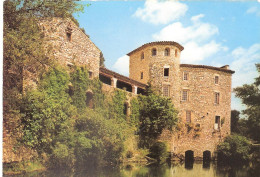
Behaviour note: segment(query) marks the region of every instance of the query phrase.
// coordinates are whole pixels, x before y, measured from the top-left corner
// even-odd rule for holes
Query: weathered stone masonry
[[[194,152],[194,157],[202,157],[204,151],[210,151],[213,157],[217,143],[230,133],[231,90],[231,78],[233,71],[229,70],[228,66],[218,67],[199,65],[180,64],[180,58],[181,52],[184,48],[178,43],[171,41],[162,41],[147,43],[129,53],[130,59],[129,74],[129,78],[119,74],[106,68],[100,67],[100,51],[90,39],[70,20],[66,20],[58,18],[50,19],[42,20],[40,24],[44,32],[47,43],[53,45],[53,53],[59,62],[69,66],[74,63],[81,65],[86,65],[94,77],[98,77],[104,83],[103,86],[104,91],[111,92],[115,89],[126,89],[131,95],[128,99],[137,94],[142,93],[149,82],[158,92],[165,96],[170,97],[174,105],[179,111],[180,122],[178,126],[179,131],[172,133],[168,131],[164,131],[160,138],[163,141],[167,142],[170,148],[171,153],[180,156],[185,156],[185,152],[190,150]],[[128,104],[128,107],[132,106]]]
[[[174,106],[178,109],[180,121],[178,125],[178,131],[174,133],[165,130],[159,139],[168,143],[171,153],[177,157],[185,156],[185,153],[191,151],[196,159],[203,158],[203,153],[208,152],[214,157],[215,155],[216,145],[226,136],[230,133],[231,94],[231,77],[234,72],[230,70],[227,65],[219,68],[210,66],[200,65],[180,64],[180,53],[184,48],[176,42],[164,41],[147,43],[128,54],[130,57],[130,77],[139,81],[145,84],[149,82],[159,93],[172,99]]]
[[[177,126],[178,131],[169,132],[165,130],[159,139],[167,143],[173,156],[176,157],[184,157],[188,152],[192,152],[195,158],[201,158],[205,152],[210,152],[213,157],[216,146],[224,137],[230,134],[231,93],[231,77],[234,71],[229,70],[228,66],[216,67],[200,65],[180,64],[180,58],[181,52],[184,48],[178,43],[171,41],[163,41],[147,43],[129,53],[130,60],[129,77],[124,76],[100,66],[100,55],[101,51],[97,47],[82,30],[69,19],[54,18],[50,19],[39,20],[39,24],[44,33],[44,37],[46,41],[46,46],[51,45],[52,49],[48,55],[54,56],[57,62],[61,64],[69,67],[74,64],[87,66],[91,78],[98,77],[104,83],[102,88],[106,93],[110,94],[116,89],[125,89],[128,93],[126,105],[127,107],[127,114],[130,114],[130,99],[138,94],[143,93],[149,82],[161,95],[171,98],[174,105],[178,110],[180,121]],[[18,161],[23,158],[20,154],[15,154],[6,150],[3,155],[3,162]],[[4,149],[11,149],[11,143],[4,139]],[[89,95],[93,96],[92,92],[88,90]],[[29,78],[30,82],[33,78]]]

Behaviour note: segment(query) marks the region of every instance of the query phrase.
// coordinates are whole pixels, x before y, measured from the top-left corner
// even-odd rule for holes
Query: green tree
[[[71,74],[71,81],[72,85],[71,90],[71,97],[73,102],[72,102],[75,107],[77,107],[77,109],[81,111],[85,108],[86,108],[86,92],[89,86],[89,79],[87,69],[83,67],[75,67],[73,72]]]
[[[247,132],[249,137],[258,142],[260,142],[260,94],[260,64],[256,64],[256,67],[258,71],[259,75],[256,79],[254,83],[250,85],[246,84],[241,87],[238,87],[234,89],[236,96],[240,98],[243,101],[241,102],[247,106],[247,108],[241,112],[245,115],[247,119],[246,124],[248,128]]]
[[[39,28],[37,21],[39,18],[52,17],[59,17],[70,18],[75,21],[72,15],[74,12],[83,11],[83,6],[74,1],[52,0],[47,1],[39,0],[34,1],[24,0],[4,0],[3,17],[4,21],[3,30],[3,85],[4,115],[4,129],[6,128],[13,133],[18,132],[17,127],[19,126],[21,114],[20,113],[20,108],[22,95],[22,91],[24,91],[25,85],[24,81],[26,78],[37,83],[37,78],[49,67],[53,67],[53,61],[49,51],[50,47],[42,45],[44,44],[43,34]],[[46,53],[50,55],[47,56]]]
[[[236,163],[243,163],[249,161],[250,157],[250,143],[247,139],[246,137],[234,134],[235,135],[231,135],[225,138],[225,140],[217,146],[218,160],[225,163],[231,163],[229,162]]]
[[[21,107],[21,111],[23,115],[21,125],[23,128],[23,140],[24,144],[35,149],[39,152],[45,152],[49,154],[52,153],[52,149],[56,142],[60,140],[65,141],[64,137],[59,135],[65,132],[70,132],[73,126],[75,118],[72,118],[76,115],[75,112],[75,108],[71,104],[71,100],[68,93],[67,93],[69,81],[69,77],[66,71],[62,69],[58,68],[49,69],[49,73],[44,74],[38,85],[38,89],[28,91],[24,97],[23,103]]]
[[[115,119],[106,119],[102,114],[91,109],[87,109],[87,111],[79,117],[79,118],[76,122],[76,128],[79,134],[76,136],[77,142],[76,149],[75,153],[78,160],[81,164],[99,163],[103,161],[112,162],[118,162],[124,149],[123,143],[127,137],[133,133],[129,127],[126,122],[120,122]]]
[[[105,63],[104,65],[105,62],[105,59],[102,52],[100,52],[100,65],[101,67],[105,67]]]
[[[112,102],[110,104],[111,111],[110,114],[110,118],[115,119],[117,119],[119,121],[125,121],[126,119],[126,115],[124,113],[125,107],[124,105],[126,101],[126,95],[125,91],[119,90],[115,90],[113,95],[112,98]]]
[[[234,133],[239,133],[239,126],[238,128],[239,124],[239,122],[240,116],[239,118],[240,112],[236,110],[232,110],[231,113],[231,132]]]
[[[167,147],[165,143],[161,142],[158,142],[154,143],[151,147],[149,151],[150,151],[149,157],[150,155],[151,157],[156,159],[157,161],[157,162],[161,163],[165,162],[168,157]]]
[[[175,110],[171,100],[168,98],[163,97],[151,92],[150,92],[148,96],[141,96],[139,97],[140,109],[140,138],[141,140],[140,145],[144,147],[151,147],[151,146],[162,132],[166,128],[172,131],[172,127],[177,123],[177,111]]]

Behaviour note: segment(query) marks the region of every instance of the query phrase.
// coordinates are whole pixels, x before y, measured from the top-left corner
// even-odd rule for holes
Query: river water
[[[51,170],[43,172],[34,172],[21,175],[16,175],[14,176],[33,177],[68,177],[260,177],[260,166],[253,169],[248,166],[250,165],[239,167],[236,166],[232,167],[224,166],[220,166],[215,163],[211,162],[212,163],[194,162],[196,163],[184,163],[158,164],[153,164],[147,165],[134,163],[121,165],[117,167],[110,166],[104,167],[98,167],[84,168],[73,170]]]

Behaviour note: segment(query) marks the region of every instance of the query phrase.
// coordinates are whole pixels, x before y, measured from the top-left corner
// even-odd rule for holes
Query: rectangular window
[[[71,41],[71,36],[73,35],[69,32],[66,33],[67,39],[67,41]]]
[[[168,97],[169,97],[170,93],[169,91],[170,89],[169,90],[170,86],[168,85],[164,85],[163,88],[163,96]]]
[[[141,79],[143,79],[143,72],[141,72]]]
[[[220,116],[215,116],[215,120],[214,129],[217,130],[220,128]]]
[[[183,90],[182,93],[182,101],[188,101],[188,91],[187,90]]]
[[[183,80],[188,80],[188,72],[184,72],[183,75]]]
[[[191,111],[186,111],[186,123],[191,123]]]
[[[214,97],[215,101],[215,104],[219,104],[219,100],[220,94],[221,93],[215,92],[215,99]]]
[[[219,76],[215,76],[215,84],[218,84],[219,82]]]
[[[164,77],[169,77],[169,68],[164,68]]]

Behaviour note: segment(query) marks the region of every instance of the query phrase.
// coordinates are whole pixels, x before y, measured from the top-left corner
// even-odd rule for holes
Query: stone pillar
[[[132,86],[132,93],[137,94],[137,86],[133,85]]]
[[[115,88],[116,88],[117,83],[117,79],[115,78],[111,78],[111,86]]]

